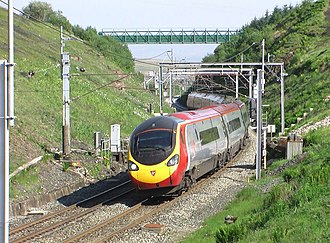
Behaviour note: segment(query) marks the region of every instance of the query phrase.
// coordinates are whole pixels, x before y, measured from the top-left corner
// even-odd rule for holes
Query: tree
[[[50,4],[45,2],[36,1],[32,1],[28,6],[23,8],[23,12],[28,15],[38,20],[47,22],[48,21],[50,17],[54,12]]]
[[[49,16],[48,20],[46,21],[48,22],[54,25],[55,26],[59,26],[57,27],[63,26],[64,29],[69,32],[72,33],[73,26],[72,28],[72,26],[66,17],[63,16],[61,11],[56,11],[58,12],[52,12]]]

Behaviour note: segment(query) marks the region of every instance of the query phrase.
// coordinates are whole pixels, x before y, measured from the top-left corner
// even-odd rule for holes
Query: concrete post
[[[238,72],[237,72],[235,77],[236,87],[236,96],[235,96],[237,100],[239,97],[239,85]]]
[[[62,71],[63,91],[63,124],[62,128],[63,138],[63,154],[66,155],[70,154],[71,149],[70,144],[70,91],[69,72],[70,68],[69,55],[68,53],[62,53]]]
[[[8,110],[9,122],[9,126],[14,126],[14,74],[14,24],[13,11],[12,0],[8,0],[8,62],[7,66],[8,66],[7,70],[8,74]]]
[[[170,106],[172,106],[172,72],[171,70],[169,74],[170,76],[170,81],[168,82],[170,82],[169,101]]]

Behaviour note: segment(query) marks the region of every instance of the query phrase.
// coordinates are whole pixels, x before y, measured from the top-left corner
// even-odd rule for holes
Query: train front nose
[[[184,175],[184,170],[179,170],[179,154],[174,154],[168,159],[156,164],[152,165],[148,165],[142,164],[136,161],[129,160],[128,165],[129,173],[131,177],[132,181],[136,186],[139,189],[143,190],[148,189],[152,189],[164,187],[172,187],[178,185],[182,179]]]
[[[168,185],[164,185],[164,182],[169,179],[171,175],[168,167],[159,165],[160,166],[149,166],[146,168],[140,168],[139,171],[136,171],[136,178],[138,183],[138,187],[141,189],[150,189],[157,188],[163,186],[170,186]]]

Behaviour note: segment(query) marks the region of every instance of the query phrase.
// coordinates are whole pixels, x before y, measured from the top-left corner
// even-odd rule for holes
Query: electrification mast
[[[0,182],[0,195],[1,193],[0,202],[0,221],[1,225],[0,232],[0,241],[5,243],[9,242],[9,158],[10,160],[9,151],[9,130],[10,126],[14,126],[14,52],[14,30],[13,11],[12,0],[8,0],[8,63],[4,60],[0,60],[0,98],[1,96],[0,105],[0,171],[1,175]]]
[[[63,84],[63,113],[62,118],[63,116],[62,133],[62,143],[63,155],[65,156],[69,154],[70,154],[71,150],[70,141],[71,140],[70,133],[70,83],[69,79],[70,65],[70,59],[69,54],[68,52],[64,52],[65,40],[69,40],[69,38],[64,38],[63,35],[63,28],[61,25],[61,37],[60,35],[61,43],[61,77]]]

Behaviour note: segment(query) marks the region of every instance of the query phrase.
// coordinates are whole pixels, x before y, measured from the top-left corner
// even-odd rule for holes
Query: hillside
[[[243,56],[245,62],[261,62],[261,48],[260,44],[263,38],[266,40],[266,54],[270,54],[270,62],[285,62],[285,72],[289,75],[285,77],[285,103],[286,127],[290,127],[296,121],[298,117],[303,117],[304,113],[313,109],[310,119],[317,116],[323,117],[330,114],[330,105],[328,97],[330,92],[330,12],[328,8],[329,4],[329,0],[320,0],[318,1],[303,1],[302,5],[294,6],[286,6],[281,9],[276,7],[271,14],[267,12],[264,17],[252,20],[250,24],[242,27],[240,34],[232,38],[231,42],[218,46],[214,53],[204,58],[204,62],[220,62],[225,60],[236,61],[240,61]],[[276,124],[279,128],[280,120],[280,87],[278,83],[278,70],[267,71],[266,82],[266,92],[264,96],[264,104],[271,104],[269,110],[269,122]]]
[[[55,27],[49,28],[43,23],[15,14],[14,18],[15,70],[15,126],[10,131],[10,173],[18,167],[36,157],[41,156],[52,151],[60,151],[62,147],[62,82],[60,78],[60,34]],[[75,149],[84,149],[89,150],[93,148],[93,137],[95,131],[101,131],[104,136],[110,136],[110,125],[117,123],[121,125],[122,138],[128,137],[136,125],[152,115],[147,112],[150,103],[157,113],[159,98],[153,94],[143,89],[143,77],[130,71],[124,70],[119,67],[122,50],[107,56],[96,50],[89,45],[75,40],[66,41],[64,51],[70,53],[70,87],[71,141],[71,147]],[[7,10],[0,7],[0,30],[1,34],[0,49],[0,59],[7,59],[8,52],[7,39]],[[80,72],[81,68],[85,68],[86,72]],[[34,73],[29,77],[28,72]]]
[[[241,57],[239,50],[244,50],[244,61],[258,61],[261,53],[259,46],[248,48],[253,42],[260,43],[261,39],[266,37],[267,51],[273,55],[271,61],[285,62],[286,74],[286,104],[285,108],[286,116],[286,125],[290,130],[294,129],[303,135],[304,143],[303,154],[291,160],[272,158],[273,162],[268,168],[262,171],[261,180],[252,179],[246,186],[224,210],[207,219],[199,229],[181,242],[329,242],[329,227],[330,145],[330,72],[329,68],[330,54],[330,6],[329,1],[305,1],[298,7],[287,6],[282,9],[274,9],[273,14],[266,14],[262,19],[254,19],[251,24],[243,27],[240,35],[236,36],[233,42],[218,47],[213,55],[208,56],[203,60],[219,62],[235,56]],[[267,75],[266,82],[265,103],[271,104],[271,120],[278,124],[279,110],[278,98],[279,86],[276,82],[277,76]],[[293,126],[289,126],[299,117],[310,111],[313,108],[304,121]],[[234,222],[227,222],[227,218],[235,218]],[[272,70],[274,74],[278,70]]]

